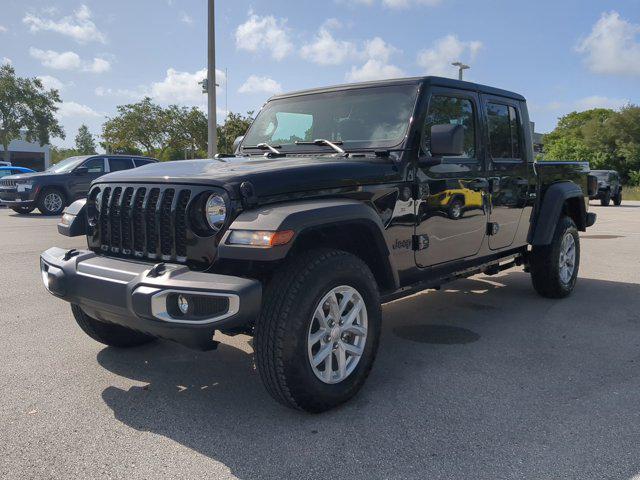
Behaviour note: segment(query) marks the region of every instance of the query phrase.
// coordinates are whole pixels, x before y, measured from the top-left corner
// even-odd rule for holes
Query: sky
[[[226,111],[241,112],[255,111],[274,93],[359,81],[421,75],[458,76],[451,62],[460,60],[472,66],[465,74],[465,79],[522,93],[528,100],[530,116],[538,132],[552,131],[560,115],[596,107],[618,108],[627,103],[640,104],[640,0],[294,0],[216,0],[216,24],[218,83],[218,120],[223,121]],[[38,76],[47,87],[59,89],[63,102],[57,115],[68,134],[66,140],[54,139],[53,145],[72,146],[78,127],[84,123],[98,137],[105,118],[114,115],[117,105],[138,101],[148,94],[158,103],[206,107],[206,98],[197,82],[206,76],[206,0],[0,0],[0,63],[11,63],[19,76]]]

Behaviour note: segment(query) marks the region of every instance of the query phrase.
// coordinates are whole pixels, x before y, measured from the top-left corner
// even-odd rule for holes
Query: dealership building
[[[22,138],[23,139],[16,139],[9,144],[9,156],[8,160],[12,165],[29,168],[38,171],[42,171],[48,168],[50,164],[50,159],[51,149],[50,145],[41,146],[38,142],[28,142]],[[6,154],[2,145],[0,145],[0,161],[7,161]]]

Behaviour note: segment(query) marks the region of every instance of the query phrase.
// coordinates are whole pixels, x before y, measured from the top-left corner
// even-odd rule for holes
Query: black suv
[[[269,394],[285,405],[313,412],[326,410],[348,400],[361,388],[373,364],[380,339],[383,303],[478,273],[492,275],[519,265],[531,273],[534,288],[544,297],[559,298],[569,295],[576,284],[580,259],[580,232],[595,223],[595,215],[588,212],[589,165],[577,162],[535,162],[525,98],[512,92],[455,80],[423,77],[319,89],[277,96],[265,104],[233,155],[204,160],[169,162],[105,176],[94,182],[86,200],[73,203],[66,211],[58,229],[68,236],[87,235],[87,250],[52,248],[41,254],[41,274],[47,291],[69,302],[78,325],[92,338],[109,346],[134,347],[163,337],[197,349],[215,349],[214,332],[253,335],[257,368]]]
[[[86,197],[92,181],[107,173],[130,169],[151,163],[157,163],[156,159],[145,157],[125,155],[92,155],[70,157],[52,166],[47,171],[7,176],[0,180],[0,202],[21,214],[28,214],[37,207],[42,214],[49,215],[58,215],[62,213],[63,209],[77,199]]]
[[[620,206],[622,202],[622,191],[623,189],[619,173],[614,170],[592,170],[591,174],[597,178],[598,187],[597,194],[590,197],[593,199],[599,199],[602,206],[608,206],[612,200],[616,206]]]

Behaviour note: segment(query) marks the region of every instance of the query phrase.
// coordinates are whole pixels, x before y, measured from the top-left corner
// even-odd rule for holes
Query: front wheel
[[[326,411],[352,398],[362,387],[374,362],[379,341],[381,320],[380,300],[376,282],[368,266],[359,258],[346,252],[330,249],[320,249],[307,252],[295,257],[277,273],[266,289],[262,313],[256,325],[255,338],[256,362],[263,383],[272,397],[286,406],[314,413]]]
[[[103,322],[95,319],[86,314],[78,305],[72,304],[71,308],[75,319],[80,328],[90,337],[99,342],[109,346],[121,348],[127,348],[139,346],[154,341],[156,338],[127,328],[119,325]]]
[[[31,213],[34,209],[36,207],[28,207],[24,206],[26,207],[11,207],[11,209],[15,212],[19,214],[27,214]]]
[[[616,206],[620,206],[622,202],[622,192],[621,189],[613,199],[614,203]]]
[[[40,195],[38,203],[38,208],[41,213],[45,215],[54,216],[61,215],[65,206],[65,197],[63,193],[56,188],[45,188]]]
[[[540,295],[549,298],[562,298],[570,295],[574,288],[577,280],[580,260],[580,240],[576,226],[572,219],[567,216],[562,216],[557,224],[551,244],[542,246],[533,246],[530,257],[530,268],[533,286]]]
[[[607,190],[603,195],[601,198],[601,206],[609,206],[611,199],[611,192]]]

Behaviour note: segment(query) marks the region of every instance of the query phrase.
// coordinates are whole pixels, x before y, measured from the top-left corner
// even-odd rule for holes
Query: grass
[[[623,188],[623,200],[640,200],[640,186],[627,186]]]

